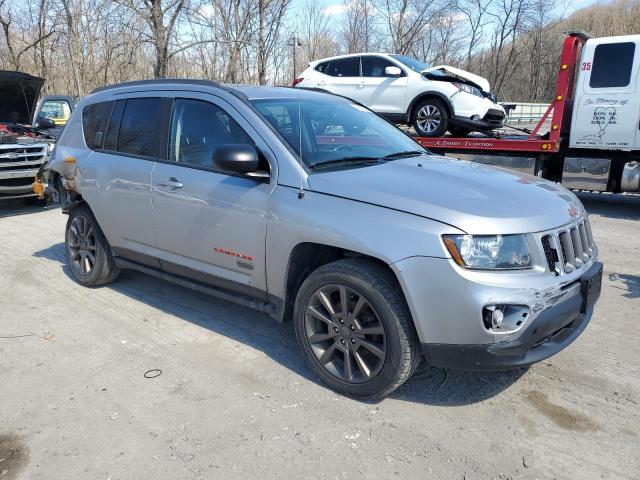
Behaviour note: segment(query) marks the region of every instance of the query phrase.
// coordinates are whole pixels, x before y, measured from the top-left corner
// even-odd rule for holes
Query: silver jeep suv
[[[164,80],[124,84],[100,89],[83,99],[73,114],[48,165],[49,182],[56,187],[68,218],[65,242],[69,268],[80,285],[95,286],[114,281],[121,269],[135,269],[267,312],[278,321],[292,319],[301,350],[316,374],[335,390],[356,397],[380,397],[391,393],[411,375],[423,356],[431,365],[464,369],[495,370],[526,366],[555,354],[576,339],[588,324],[599,293],[602,269],[585,210],[576,196],[559,186],[534,177],[431,155],[404,133],[360,105],[341,97],[301,89],[219,85],[208,81]]]

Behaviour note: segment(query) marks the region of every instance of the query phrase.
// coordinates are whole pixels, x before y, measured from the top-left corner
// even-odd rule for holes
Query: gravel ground
[[[44,209],[32,204],[10,204],[0,214],[0,479],[230,479],[271,478],[351,479],[428,478],[459,479],[512,478],[633,479],[640,470],[640,360],[638,349],[640,311],[640,197],[583,194],[605,269],[603,293],[590,326],[572,346],[549,360],[525,370],[502,373],[462,373],[423,366],[411,380],[389,398],[377,403],[364,403],[341,397],[324,388],[300,360],[290,324],[280,325],[259,313],[129,271],[108,288],[86,289],[73,282],[64,263],[63,237],[66,218],[56,209]],[[145,371],[161,369],[156,378],[145,378]]]

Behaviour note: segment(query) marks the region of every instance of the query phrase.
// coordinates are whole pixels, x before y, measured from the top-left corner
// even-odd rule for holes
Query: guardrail
[[[500,102],[507,112],[507,116],[505,124],[510,125],[525,123],[535,123],[541,119],[548,108],[550,104],[540,103],[503,102]]]

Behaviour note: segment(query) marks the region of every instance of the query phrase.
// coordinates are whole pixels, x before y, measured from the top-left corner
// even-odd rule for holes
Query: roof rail
[[[91,94],[108,90],[124,87],[171,84],[192,84],[206,86],[223,88],[219,83],[209,80],[183,79],[173,78],[175,79],[166,78],[164,79],[142,80],[109,85],[97,88],[92,91]]]

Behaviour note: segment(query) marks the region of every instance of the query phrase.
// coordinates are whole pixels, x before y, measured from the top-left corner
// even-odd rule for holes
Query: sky
[[[325,15],[334,16],[338,16],[343,14],[345,9],[345,1],[341,0],[325,0],[324,2],[320,0],[320,3],[324,5],[324,9]],[[605,3],[605,0],[569,0],[569,5],[568,14],[574,11],[591,5],[597,3]],[[308,1],[315,2],[319,0],[294,0],[294,4],[301,5]]]

